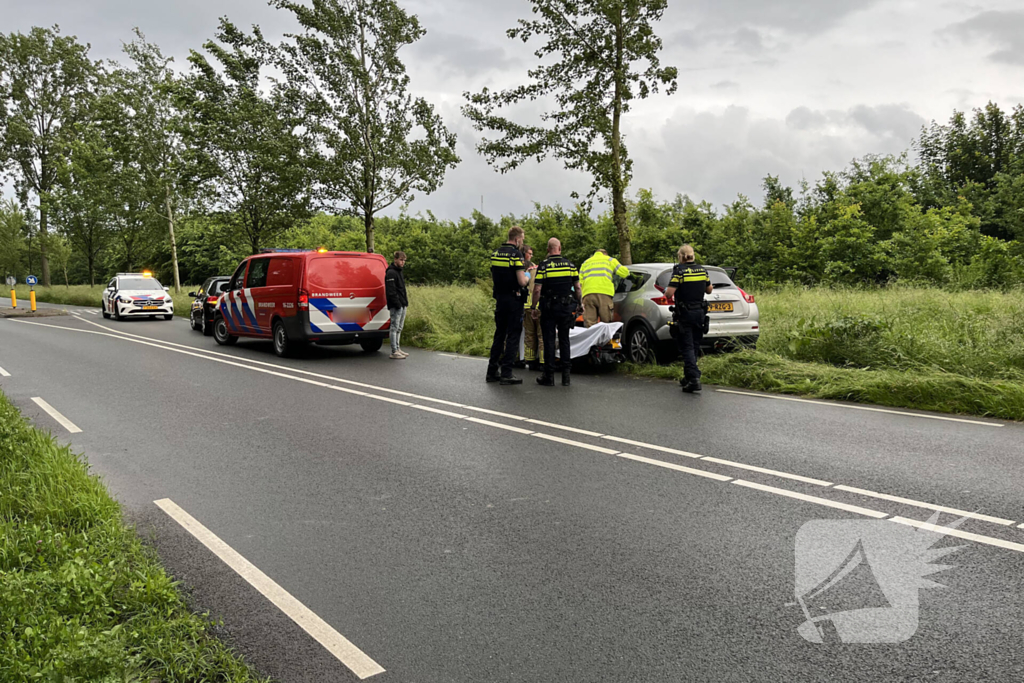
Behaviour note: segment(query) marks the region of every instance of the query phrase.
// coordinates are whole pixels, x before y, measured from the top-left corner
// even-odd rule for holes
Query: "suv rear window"
[[[655,285],[660,291],[664,292],[668,287],[669,282],[671,278],[673,270],[669,269],[664,271],[658,276],[656,280]]]
[[[708,271],[713,287],[717,289],[722,288],[734,287],[735,285],[725,273],[709,270]]]
[[[385,267],[382,263],[375,259],[352,257],[320,257],[309,260],[306,279],[309,286],[314,289],[332,291],[340,288],[351,287],[353,282],[366,282],[371,279],[383,282]]]

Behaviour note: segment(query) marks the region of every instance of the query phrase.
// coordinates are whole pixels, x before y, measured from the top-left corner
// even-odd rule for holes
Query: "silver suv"
[[[669,263],[628,265],[631,275],[618,283],[614,298],[614,319],[623,323],[623,345],[627,359],[638,364],[673,359],[676,350],[675,343],[671,337],[669,323],[673,313],[668,309],[674,303],[664,296],[675,264]],[[709,331],[704,337],[703,349],[721,349],[732,346],[751,348],[755,346],[759,335],[759,312],[753,296],[746,293],[734,283],[726,269],[713,266],[705,266],[714,289],[713,293],[705,296],[709,306]]]

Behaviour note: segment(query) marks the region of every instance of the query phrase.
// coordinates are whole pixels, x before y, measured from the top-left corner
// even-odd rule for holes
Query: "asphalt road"
[[[683,396],[674,383],[625,377],[575,375],[572,388],[524,386],[484,384],[484,361],[411,349],[408,361],[346,348],[312,349],[300,359],[280,360],[260,341],[222,347],[190,330],[185,320],[106,322],[94,311],[69,307],[76,315],[32,321],[0,320],[0,386],[28,417],[84,453],[200,609],[224,620],[224,636],[263,672],[284,681],[354,681],[358,676],[154,503],[169,498],[386,670],[373,681],[1015,681],[1024,678],[1022,442],[1024,426],[996,421],[935,419],[942,416],[728,393],[706,386],[702,396]],[[806,617],[794,594],[801,567],[838,568],[861,533],[867,561],[807,605],[813,616],[881,605],[911,624],[902,643],[865,643],[884,630],[885,615],[838,643],[808,643],[797,630]],[[975,513],[936,546],[961,548],[936,562],[950,568],[928,577],[945,588],[914,588],[922,571],[905,554],[922,535],[893,517],[925,523],[935,510],[922,504]],[[36,402],[38,396],[82,430],[72,435]],[[850,525],[806,526],[816,520],[849,520]],[[950,524],[963,515],[944,511],[937,523]]]

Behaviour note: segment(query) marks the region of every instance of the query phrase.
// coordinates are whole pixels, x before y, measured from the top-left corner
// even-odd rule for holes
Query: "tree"
[[[97,71],[96,66],[88,57],[89,46],[78,43],[74,36],[62,36],[57,26],[52,29],[34,27],[28,34],[14,33],[0,36],[0,170],[6,170],[21,194],[35,193],[39,201],[39,223],[43,286],[50,286],[49,266],[45,248],[49,217],[48,196],[57,180],[60,161],[70,141],[74,122],[81,116],[92,89]]]
[[[47,251],[54,265],[60,273],[62,273],[65,280],[66,288],[70,287],[68,276],[68,268],[72,255],[72,249],[66,238],[58,234],[50,234],[46,239],[46,243]]]
[[[105,118],[108,124],[108,136],[112,144],[134,160],[145,184],[144,190],[149,209],[166,221],[169,239],[175,292],[180,293],[181,287],[175,231],[175,223],[188,175],[188,153],[183,137],[182,116],[175,99],[180,88],[180,79],[170,65],[174,58],[164,56],[157,45],[147,42],[140,30],[135,28],[135,41],[124,45],[124,51],[132,60],[134,69],[117,69],[111,76],[110,105],[112,109]]]
[[[27,249],[23,233],[25,228],[25,217],[14,200],[0,201],[0,272],[0,276],[12,275],[19,278],[24,272],[23,258]]]
[[[347,208],[364,220],[367,252],[375,251],[374,215],[398,202],[411,203],[415,192],[432,193],[441,185],[445,171],[457,165],[456,136],[448,131],[430,103],[408,93],[409,78],[398,52],[425,35],[417,18],[406,13],[394,0],[312,0],[312,6],[289,0],[272,0],[271,5],[292,11],[304,31],[293,36],[276,51],[278,63],[304,95],[309,123],[323,152],[318,171],[321,198],[327,209]]]
[[[518,26],[507,31],[507,37],[527,42],[536,35],[547,41],[534,52],[542,64],[528,72],[530,83],[499,92],[484,90],[477,94],[464,94],[470,102],[462,109],[478,131],[495,131],[501,137],[482,140],[477,149],[503,173],[513,169],[532,157],[539,161],[550,155],[562,160],[567,169],[584,170],[593,176],[591,195],[609,190],[619,243],[619,259],[626,264],[632,263],[625,192],[631,177],[632,164],[624,144],[622,120],[634,99],[645,99],[665,85],[668,95],[676,90],[677,68],[661,66],[658,55],[663,42],[654,32],[654,24],[662,18],[668,0],[601,0],[589,3],[576,0],[530,0],[538,20],[519,20]],[[554,107],[541,115],[542,125],[521,124],[494,114],[497,109],[550,96],[554,98]]]
[[[269,93],[265,95],[259,87],[265,63],[250,45],[264,41],[255,27],[254,38],[247,37],[226,19],[222,19],[217,38],[229,47],[210,40],[203,46],[218,62],[223,74],[212,66],[205,56],[194,51],[188,57],[193,69],[179,90],[179,106],[187,114],[184,122],[187,142],[196,161],[205,185],[209,187],[221,212],[222,219],[237,225],[254,253],[298,219],[309,214],[308,170],[313,152],[298,93],[271,80]]]

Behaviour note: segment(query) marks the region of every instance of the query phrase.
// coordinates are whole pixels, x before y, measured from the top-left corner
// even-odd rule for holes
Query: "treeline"
[[[763,197],[742,197],[722,208],[684,196],[662,199],[643,189],[626,194],[631,168],[617,121],[634,95],[615,81],[648,82],[634,97],[675,89],[675,69],[657,65],[660,40],[645,41],[645,53],[621,56],[649,66],[648,71],[601,72],[616,56],[571,51],[582,25],[595,32],[636,31],[648,36],[664,8],[664,0],[642,0],[646,13],[599,12],[593,3],[577,3],[564,21],[531,24],[530,34],[562,35],[563,57],[588,76],[579,93],[547,67],[530,75],[542,81],[503,93],[468,93],[464,113],[479,130],[501,133],[478,148],[501,171],[548,153],[592,174],[595,194],[608,200],[606,213],[595,214],[589,201],[529,208],[522,214],[491,218],[477,212],[456,221],[398,210],[415,195],[433,192],[456,162],[455,140],[428,102],[412,96],[398,50],[423,36],[419,22],[391,0],[322,0],[311,7],[286,0],[271,3],[294,14],[303,31],[276,45],[265,40],[257,26],[248,34],[223,18],[215,38],[191,53],[184,74],[139,32],[125,47],[128,64],[91,61],[87,46],[53,28],[0,36],[0,172],[13,181],[17,197],[0,202],[0,271],[20,277],[30,272],[59,283],[102,283],[115,271],[155,270],[166,283],[199,282],[209,275],[230,273],[242,257],[267,247],[407,251],[412,282],[469,283],[487,276],[487,258],[511,224],[521,224],[541,254],[549,237],[560,237],[567,255],[579,263],[600,247],[628,262],[672,261],[680,243],[692,242],[704,263],[739,267],[743,283],[882,284],[899,280],[962,288],[1016,286],[1024,280],[1024,106],[1005,111],[995,104],[930,125],[903,157],[867,157],[794,189],[766,175]],[[495,113],[531,91],[575,103],[548,128],[520,125]],[[539,7],[554,0],[530,0]]]

